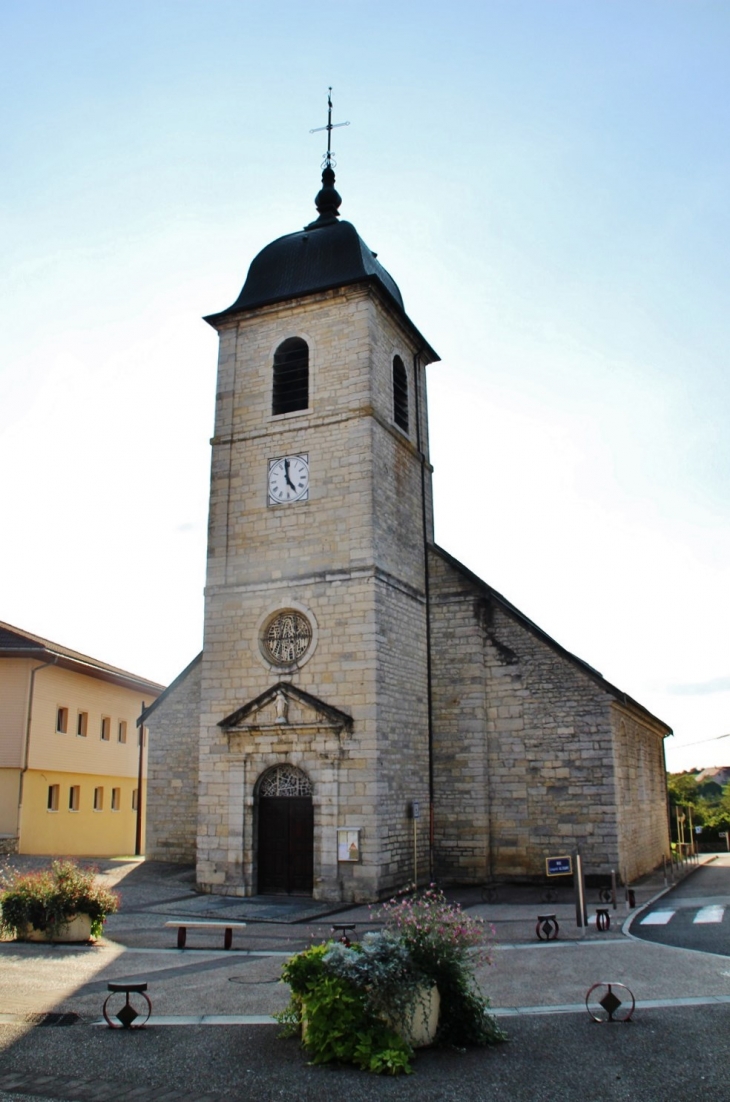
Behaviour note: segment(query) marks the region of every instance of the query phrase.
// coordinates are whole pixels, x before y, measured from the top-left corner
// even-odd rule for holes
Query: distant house
[[[702,784],[710,782],[714,783],[721,787],[730,782],[730,766],[726,767],[708,767],[697,772],[695,778],[698,784]]]
[[[143,708],[153,702],[165,687],[0,621],[0,852],[108,856],[135,853],[139,809],[142,830],[147,749],[142,735],[143,800],[139,801],[140,738],[136,722]]]
[[[730,782],[730,767],[709,767],[697,772],[695,778],[699,790],[701,790],[702,794],[708,796],[720,795],[724,786]]]

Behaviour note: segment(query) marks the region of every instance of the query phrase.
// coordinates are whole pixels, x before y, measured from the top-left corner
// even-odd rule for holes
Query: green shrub
[[[288,1008],[276,1017],[285,1027],[285,1033],[290,1035],[301,1027],[303,1044],[314,1064],[350,1063],[369,1072],[394,1074],[409,1073],[413,1050],[373,1010],[364,985],[359,985],[333,971],[325,959],[335,944],[330,942],[309,949],[291,958],[282,969],[282,979],[291,987],[291,998]]]

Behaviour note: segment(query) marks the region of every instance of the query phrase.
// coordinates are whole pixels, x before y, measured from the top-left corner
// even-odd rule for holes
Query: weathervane
[[[333,160],[334,155],[331,149],[331,132],[333,128],[350,125],[349,121],[335,124],[332,123],[332,102],[331,97],[332,87],[328,87],[328,124],[324,127],[310,129],[310,133],[320,132],[326,130],[328,143],[325,157],[322,165],[323,169],[328,168],[332,168],[337,162]]]

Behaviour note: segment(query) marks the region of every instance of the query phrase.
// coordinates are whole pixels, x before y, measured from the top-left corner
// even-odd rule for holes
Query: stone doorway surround
[[[219,727],[227,735],[231,776],[236,774],[243,791],[242,826],[242,894],[249,896],[258,893],[258,786],[264,774],[273,767],[286,764],[303,772],[311,782],[313,811],[313,899],[336,902],[340,897],[337,854],[337,830],[339,814],[339,776],[341,763],[346,754],[347,737],[352,731],[353,722],[350,716],[287,682],[279,682],[220,722]]]

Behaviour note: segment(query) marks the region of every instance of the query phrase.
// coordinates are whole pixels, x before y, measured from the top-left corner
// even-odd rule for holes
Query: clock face
[[[309,469],[308,454],[298,454],[269,460],[268,479],[268,498],[269,504],[286,504],[291,502],[307,500],[309,487]]]

